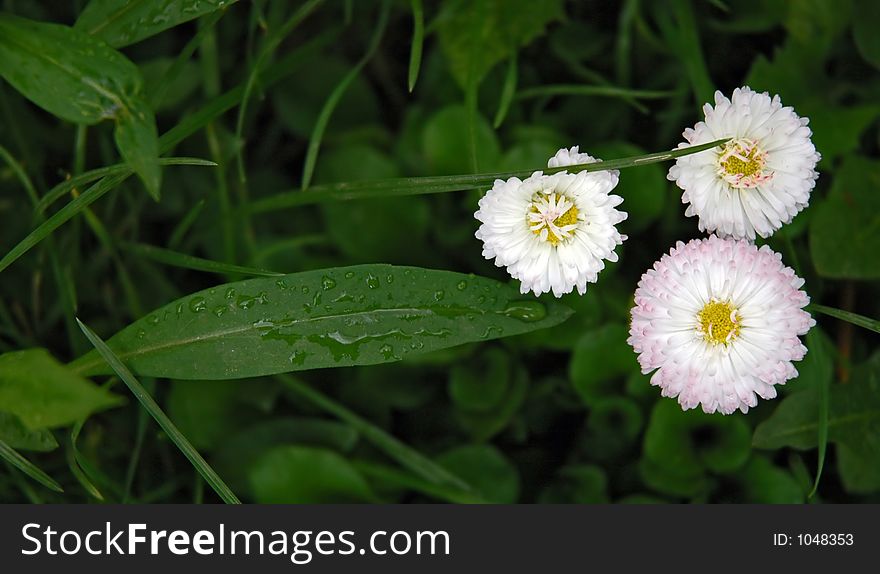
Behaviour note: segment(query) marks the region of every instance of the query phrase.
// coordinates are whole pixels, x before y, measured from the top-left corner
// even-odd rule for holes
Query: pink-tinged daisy
[[[816,323],[804,309],[810,299],[800,288],[805,282],[781,262],[781,256],[766,246],[759,248],[745,240],[723,239],[713,235],[706,239],[693,240],[686,244],[679,242],[643,275],[636,291],[628,342],[636,352],[643,374],[654,372],[650,383],[661,388],[663,396],[676,397],[685,410],[701,405],[704,412],[729,414],[738,409],[744,413],[757,404],[757,395],[767,400],[776,397],[775,385],[782,384],[799,374],[791,362],[802,360],[807,350],[799,339]]]
[[[697,216],[700,230],[738,238],[755,239],[756,234],[766,238],[808,205],[811,192],[818,176],[815,167],[821,157],[812,143],[808,119],[799,117],[791,107],[783,107],[779,96],[770,97],[768,93],[757,93],[747,87],[735,89],[731,100],[716,90],[714,107],[709,104],[704,105],[705,120],[684,131],[683,135],[687,142],[679,144],[679,149],[724,138],[732,138],[722,147],[678,158],[667,177],[683,190],[682,201],[689,204],[685,215]]]
[[[615,225],[626,218],[626,213],[614,209],[623,199],[610,193],[618,183],[618,171],[571,173],[563,172],[548,176],[538,171],[526,179],[495,180],[493,188],[481,198],[475,217],[482,223],[475,236],[484,242],[483,257],[494,260],[497,266],[506,268],[513,278],[520,280],[522,293],[532,292],[536,295],[552,291],[557,298],[576,288],[583,295],[588,282],[595,282],[606,261],[618,261],[614,249],[627,238],[616,231]],[[577,146],[567,150],[560,150],[549,162],[550,168],[597,161],[588,155],[579,153]]]

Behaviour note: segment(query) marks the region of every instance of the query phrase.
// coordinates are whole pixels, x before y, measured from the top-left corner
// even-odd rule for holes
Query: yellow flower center
[[[697,317],[699,324],[698,331],[706,341],[714,345],[721,344],[728,344],[740,334],[741,326],[739,313],[730,302],[724,302],[713,299],[698,312]]]
[[[533,233],[540,236],[546,228],[547,234],[546,241],[555,247],[559,244],[562,239],[553,232],[553,227],[560,228],[577,223],[579,212],[576,206],[572,204],[565,212],[552,219],[547,218],[543,223],[536,225],[534,221],[527,220]],[[544,199],[539,200],[544,206],[548,200],[552,204],[558,202],[562,196],[552,193]],[[542,214],[542,210],[537,206],[537,200],[532,203],[530,210],[530,214]]]
[[[767,153],[761,150],[756,142],[748,139],[736,139],[727,143],[718,159],[718,174],[735,188],[753,188],[767,181],[772,178],[772,172],[765,172],[764,168],[767,160]]]

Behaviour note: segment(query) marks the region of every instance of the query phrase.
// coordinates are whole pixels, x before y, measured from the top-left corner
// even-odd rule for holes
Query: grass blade
[[[322,138],[333,112],[350,85],[372,57],[378,47],[386,26],[390,9],[390,2],[386,0],[382,3],[380,15],[367,51],[361,59],[338,84],[330,95],[322,108],[312,132],[307,150],[302,177],[302,190],[307,189],[311,181],[315,168]]]
[[[58,483],[12,448],[0,439],[0,457],[18,469],[31,478],[56,492],[63,493],[63,489]]]
[[[420,69],[422,56],[424,37],[424,17],[423,8],[421,0],[411,0],[411,8],[413,15],[413,34],[408,72],[408,91],[412,92],[416,84]]]
[[[268,37],[253,65],[246,81],[237,118],[235,132],[236,140],[242,141],[242,136],[249,99],[255,85],[266,60],[273,54],[283,40],[325,0],[310,0],[304,4],[273,34]],[[244,145],[236,149],[236,157],[240,182],[246,181],[243,153]]]
[[[498,109],[492,126],[497,129],[502,124],[516,93],[518,70],[516,53],[509,58],[508,68],[499,103]]]
[[[278,375],[277,377],[287,388],[314,405],[345,422],[360,433],[367,440],[401,465],[432,484],[450,486],[470,494],[474,489],[464,481],[437,464],[414,449],[403,443],[382,429],[362,418],[334,400],[304,383],[288,375]]]
[[[567,84],[545,85],[523,89],[516,95],[517,99],[527,99],[541,97],[564,96],[597,96],[617,98],[652,99],[660,99],[670,97],[674,92],[668,91],[631,89],[614,86]]]
[[[167,265],[200,271],[214,272],[220,274],[241,274],[245,275],[269,277],[283,276],[283,273],[225,263],[198,257],[159,247],[137,243],[125,243],[120,246],[125,250],[132,253]]]
[[[808,309],[845,321],[874,332],[880,333],[880,320],[874,319],[848,311],[817,304],[811,304]]]
[[[239,500],[235,495],[162,410],[146,390],[128,369],[116,356],[113,352],[96,334],[77,318],[77,322],[80,328],[98,352],[110,366],[159,425],[223,501],[229,504],[240,504]]]
[[[827,450],[828,436],[828,422],[830,406],[830,390],[831,376],[821,378],[819,386],[819,407],[818,430],[818,459],[815,480],[812,489],[807,498],[812,498],[817,492],[824,467],[825,458]],[[815,328],[807,334],[807,340],[808,348],[813,349],[819,349],[821,341]],[[816,360],[823,361],[827,361],[827,356],[822,353],[817,353]],[[819,371],[825,370],[820,368]]]
[[[252,214],[299,206],[335,201],[380,197],[417,195],[461,191],[491,186],[496,179],[507,179],[513,177],[525,178],[532,174],[533,170],[511,172],[447,176],[415,177],[340,183],[317,186],[310,189],[308,194],[298,190],[276,194],[254,202],[248,208]],[[549,174],[565,171],[571,173],[621,169],[665,161],[711,149],[726,142],[726,138],[703,144],[640,156],[555,168],[544,168],[542,173]]]

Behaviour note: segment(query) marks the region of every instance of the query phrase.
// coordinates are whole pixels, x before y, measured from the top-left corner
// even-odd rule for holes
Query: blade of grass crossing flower
[[[29,461],[3,441],[0,439],[0,457],[19,470],[34,480],[54,491],[60,493],[64,492],[63,488],[54,480],[39,468]]]
[[[434,484],[451,486],[466,492],[473,492],[473,488],[464,481],[383,430],[344,407],[308,385],[288,375],[278,375],[277,377],[287,388],[314,405],[345,422],[363,435],[363,437],[400,464],[422,478]]]
[[[841,320],[846,321],[855,325],[880,334],[880,320],[874,319],[848,311],[816,304],[810,304],[809,309]]]
[[[269,35],[252,66],[244,87],[244,91],[238,113],[235,132],[236,140],[241,141],[247,109],[251,93],[268,58],[273,54],[284,39],[325,0],[310,0],[304,4],[276,31]],[[239,146],[236,151],[236,158],[240,182],[246,182],[246,174],[244,164],[243,152],[244,146]]]
[[[503,122],[505,117],[516,94],[518,71],[516,52],[509,58],[508,67],[499,102],[499,104],[493,124],[493,127],[497,129]]]
[[[424,38],[424,16],[422,2],[421,0],[411,0],[411,9],[413,16],[413,32],[408,73],[408,91],[412,92],[416,84],[421,64]]]
[[[82,331],[99,353],[121,379],[169,437],[214,490],[223,501],[230,504],[240,504],[239,500],[235,495],[168,417],[142,385],[104,342],[81,321],[77,318],[77,323]]]
[[[513,177],[525,178],[530,176],[534,170],[510,172],[446,176],[416,177],[338,183],[312,187],[307,194],[296,191],[279,193],[254,202],[248,208],[251,213],[274,211],[278,209],[335,201],[380,197],[418,195],[461,191],[491,186],[496,179],[507,179]],[[704,144],[640,156],[555,168],[539,168],[545,175],[567,170],[571,173],[622,169],[665,161],[711,149],[725,143],[726,138]]]
[[[307,189],[311,183],[323,135],[329,122],[334,110],[352,82],[356,78],[372,57],[378,47],[385,30],[390,9],[390,0],[384,0],[381,5],[379,18],[375,28],[366,53],[350,72],[339,82],[322,107],[310,138],[303,170],[302,181],[302,190]]]
[[[224,263],[194,256],[159,247],[136,243],[123,243],[122,248],[131,253],[168,265],[189,269],[231,275],[238,274],[267,277],[282,276],[285,274],[272,271]]]

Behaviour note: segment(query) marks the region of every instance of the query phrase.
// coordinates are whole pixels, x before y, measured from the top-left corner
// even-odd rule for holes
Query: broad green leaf
[[[59,446],[51,432],[46,429],[33,430],[29,429],[15,416],[4,412],[0,412],[0,440],[6,443],[12,448],[20,450],[39,451],[45,452],[53,450]]]
[[[432,173],[443,174],[466,173],[472,171],[469,155],[462,150],[468,150],[470,145],[470,136],[468,128],[468,112],[464,106],[452,105],[441,109],[427,120],[422,136],[422,146],[424,154],[427,159]],[[500,147],[497,137],[488,122],[478,113],[475,118],[474,135],[476,143],[477,163],[485,169],[491,169],[497,164],[500,154]]]
[[[488,501],[492,503],[509,504],[516,502],[519,497],[520,481],[518,471],[497,448],[490,445],[465,445],[450,450],[438,456],[436,461],[451,472],[461,477],[470,484]]]
[[[829,441],[837,445],[837,464],[843,481],[848,490],[855,492],[870,492],[880,489],[880,354],[875,354],[871,360],[853,371],[850,383],[833,385],[830,394],[830,410],[827,424]],[[817,390],[810,389],[786,398],[779,406],[772,416],[758,426],[753,437],[753,443],[756,448],[773,449],[789,447],[801,450],[816,448],[818,440],[818,427],[819,395]]]
[[[731,503],[745,502],[759,504],[800,504],[804,502],[805,492],[789,472],[773,465],[771,461],[764,457],[755,455],[736,476],[741,494],[741,498],[730,500]]]
[[[16,416],[30,431],[69,425],[98,411],[119,405],[122,401],[120,397],[111,394],[79,376],[56,360],[41,348],[0,354],[0,411]]]
[[[750,454],[750,429],[741,417],[710,415],[697,410],[683,411],[675,401],[670,399],[662,399],[654,406],[644,439],[644,456],[662,467],[673,468],[683,471],[698,471],[706,470],[716,473],[728,473],[743,466]]]
[[[158,156],[159,152],[158,137],[154,114],[147,104],[140,99],[130,98],[127,106],[118,113],[115,131],[115,140],[120,153],[127,163],[143,182],[147,190],[153,198],[158,201],[160,197],[161,174]]]
[[[249,492],[250,485],[247,479],[247,472],[262,455],[273,448],[290,445],[316,447],[343,453],[350,452],[358,440],[358,432],[348,425],[331,420],[315,418],[287,417],[268,420],[239,431],[220,444],[212,456],[214,467],[224,476],[231,487],[243,493]]]
[[[644,418],[638,404],[631,399],[622,397],[612,397],[599,400],[592,406],[587,419],[587,433],[584,442],[584,450],[596,459],[605,460],[621,454],[631,447],[639,437],[644,424]]]
[[[575,345],[569,365],[569,375],[575,389],[587,404],[605,396],[623,394],[624,388],[623,377],[638,368],[638,364],[630,346],[626,343],[627,330],[624,325],[611,323],[597,329],[584,333]]]
[[[0,74],[23,95],[52,114],[75,123],[93,124],[105,119],[117,117],[126,107],[128,101],[142,90],[142,79],[137,67],[124,56],[97,39],[65,26],[32,21],[5,13],[0,15]]]
[[[75,23],[74,28],[103,40],[113,47],[121,47],[138,42],[180,24],[234,4],[238,0],[91,0]]]
[[[876,257],[880,249],[880,170],[880,162],[858,157],[849,157],[834,177],[834,183],[827,197],[818,204],[810,224],[810,248],[814,264],[821,275],[834,278],[867,280],[880,278],[880,258]]]
[[[255,502],[263,504],[337,503],[370,502],[376,499],[363,476],[345,459],[332,451],[304,446],[283,446],[271,450],[257,460],[249,470],[248,474]]]
[[[561,468],[553,482],[540,493],[538,502],[544,504],[600,504],[608,502],[608,480],[605,472],[602,468],[592,465],[572,465]]]
[[[510,56],[516,49],[529,43],[543,33],[547,24],[562,17],[562,2],[558,0],[535,2],[531,0],[448,0],[447,5],[448,14],[439,22],[438,36],[441,46],[446,56],[453,76],[462,88],[477,85],[496,64]]]
[[[565,320],[571,312],[557,303],[541,303],[524,297],[514,288],[486,278],[444,271],[385,265],[364,265],[298,273],[276,278],[260,278],[222,285],[184,297],[140,319],[110,339],[107,343],[132,370],[142,375],[171,378],[211,380],[241,378],[308,369],[384,363],[469,342],[489,340],[551,326]],[[93,353],[79,359],[71,366],[81,374],[108,373],[107,365]]]
[[[876,33],[880,25],[880,3],[873,0],[855,0],[854,12],[858,15],[853,20],[853,32],[856,45],[862,57],[876,68],[880,69],[880,36]]]
[[[477,411],[485,411],[493,408],[502,400],[511,383],[511,371],[514,363],[505,351],[497,347],[493,347],[488,349],[474,360],[466,363],[453,366],[449,379],[449,394],[455,404],[464,410]]]

